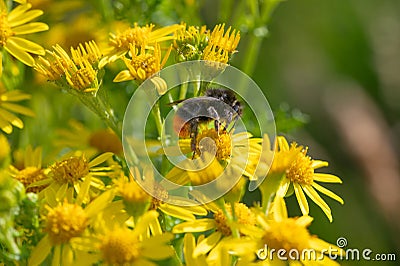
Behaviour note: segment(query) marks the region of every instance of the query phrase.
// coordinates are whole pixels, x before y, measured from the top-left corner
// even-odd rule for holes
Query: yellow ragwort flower
[[[166,41],[175,39],[175,35],[171,35],[182,27],[182,25],[176,24],[164,27],[154,30],[155,25],[152,24],[140,27],[136,22],[134,26],[116,34],[110,32],[110,47],[106,54],[106,55],[100,63],[100,68],[108,63],[113,62],[124,55],[130,50],[132,45],[137,48],[145,47]]]
[[[184,220],[195,220],[195,215],[206,215],[207,211],[201,206],[197,206],[196,202],[192,201],[188,199],[176,196],[171,196],[167,190],[160,184],[155,182],[154,177],[153,169],[147,168],[141,173],[136,167],[134,173],[130,176],[128,181],[124,176],[119,180],[115,182],[117,185],[117,194],[121,196],[124,203],[125,208],[129,214],[135,217],[142,214],[149,209],[157,210],[165,214]],[[171,205],[167,200],[175,202]],[[146,191],[142,188],[146,188]]]
[[[64,76],[68,86],[75,90],[82,92],[96,92],[99,88],[99,82],[97,78],[98,68],[98,63],[102,56],[101,52],[94,41],[90,41],[83,44],[79,44],[77,48],[71,47],[71,56],[59,45],[53,46],[53,51],[47,51],[48,55],[47,58],[40,57],[35,65],[36,70],[47,77],[51,81],[61,81]]]
[[[130,49],[130,53],[133,58],[129,59],[124,57],[123,59],[128,70],[124,70],[120,72],[116,76],[113,81],[115,82],[119,82],[131,80],[137,80],[140,82],[142,82],[159,71],[160,71],[166,62],[170,54],[171,48],[168,50],[163,59],[161,59],[161,49],[159,44],[155,44],[154,49],[150,50],[146,50],[143,45],[140,51],[131,45]]]
[[[195,259],[204,255],[208,255],[207,260],[210,263],[220,259],[220,254],[223,253],[221,249],[225,244],[235,239],[232,234],[232,227],[236,230],[241,226],[247,225],[253,227],[256,223],[256,216],[245,204],[236,202],[234,203],[235,221],[228,222],[232,219],[232,209],[230,204],[225,204],[225,210],[224,211],[213,202],[207,205],[214,213],[213,218],[204,218],[181,223],[177,225],[173,228],[173,233],[198,233],[213,230],[211,234],[199,241],[196,247],[190,250],[193,252],[185,255]],[[225,211],[227,212],[230,218],[226,217]]]
[[[176,50],[177,54],[177,59],[179,62],[186,61],[194,60],[198,60],[202,58],[203,52],[208,43],[209,37],[209,32],[205,25],[200,27],[192,26],[187,26],[183,23],[183,27],[176,32],[176,38],[173,46]]]
[[[232,56],[236,51],[237,46],[240,40],[240,33],[235,30],[231,31],[231,27],[229,27],[227,31],[224,30],[225,24],[216,25],[212,33],[211,33],[209,41],[207,46],[205,47],[202,59],[205,60],[219,62],[224,64],[228,63]]]
[[[91,190],[97,192],[104,190],[104,184],[99,177],[109,177],[111,178],[119,174],[119,169],[110,164],[106,166],[100,166],[110,159],[114,155],[108,151],[108,153],[104,153],[91,160],[89,160],[83,155],[78,154],[57,162],[50,166],[50,171],[47,178],[29,185],[32,187],[47,185],[49,185],[39,193],[39,197],[44,197],[46,201],[55,204],[55,201],[59,200],[67,190],[67,189],[71,187],[78,193],[82,190],[87,192]],[[58,193],[56,198],[49,197],[49,191],[54,191]],[[88,202],[90,194],[82,194],[85,198],[80,200],[84,202]]]
[[[71,50],[71,56],[75,64],[79,65],[83,63],[83,60],[87,60],[91,65],[94,65],[98,63],[102,56],[102,53],[94,40],[91,41],[83,43],[85,44],[80,43],[77,48],[75,48],[71,47],[70,52]]]
[[[283,198],[277,197],[273,203],[273,209],[274,215],[272,219],[261,212],[257,214],[256,221],[256,225],[245,225],[240,228],[240,232],[248,238],[235,239],[225,245],[225,252],[237,256],[241,258],[239,265],[250,265],[256,258],[256,254],[265,264],[260,265],[281,265],[285,261],[289,265],[296,265],[300,262],[303,265],[315,265],[316,260],[322,265],[339,265],[335,261],[331,260],[328,255],[341,255],[343,250],[336,246],[319,239],[316,235],[311,235],[307,228],[311,223],[313,218],[309,216],[304,216],[293,218],[288,218],[285,204]],[[279,250],[279,256],[276,255]]]
[[[30,185],[34,183],[45,179],[50,169],[42,168],[42,148],[38,147],[34,149],[30,146],[28,146],[24,153],[23,169],[18,169],[14,166],[10,166],[10,171],[12,176],[23,184],[26,189],[26,192],[31,192],[38,193],[46,187],[44,186],[30,187]]]
[[[177,154],[177,148],[184,154],[188,155],[192,158],[197,160],[196,165],[192,165],[191,161],[182,161],[181,165],[173,168],[167,173],[166,178],[171,181],[182,185],[189,183],[193,185],[203,185],[223,176],[232,175],[232,179],[236,175],[238,177],[242,175],[247,177],[252,180],[254,175],[255,167],[258,163],[262,148],[260,138],[253,138],[251,134],[247,132],[234,133],[221,130],[218,134],[214,128],[202,128],[199,132],[196,138],[196,149],[195,156],[192,156],[191,139],[180,139],[177,147],[169,147],[163,151],[172,155]],[[184,169],[192,169],[190,170],[182,170]]]
[[[210,36],[209,43],[209,45],[215,46],[217,48],[225,51],[229,53],[233,53],[235,52],[240,40],[240,35],[239,31],[233,30],[231,33],[231,28],[230,26],[226,32],[225,31],[225,24],[218,24],[220,25],[216,25]]]
[[[314,170],[323,167],[328,166],[328,162],[313,159],[307,155],[307,149],[294,143],[289,146],[287,141],[283,136],[278,136],[276,142],[277,147],[275,151],[275,156],[273,164],[277,165],[275,169],[284,170],[285,177],[283,179],[277,191],[277,196],[284,197],[287,193],[291,184],[292,184],[298,202],[303,215],[308,215],[309,211],[309,206],[305,194],[320,207],[331,222],[332,222],[332,216],[330,208],[317,192],[318,191],[328,196],[342,204],[344,203],[342,199],[334,193],[318,184],[317,182],[338,183],[343,183],[339,177],[330,174],[320,173],[315,173]],[[289,156],[291,160],[288,160],[285,156]]]
[[[65,129],[56,129],[56,137],[54,141],[55,146],[60,149],[69,148],[73,150],[81,150],[86,156],[90,158],[98,154],[98,153],[111,152],[118,155],[122,155],[123,149],[122,144],[119,138],[112,130],[108,129],[102,129],[92,130],[80,122],[71,119],[68,123],[69,128]]]
[[[93,67],[89,60],[81,57],[78,64],[73,64],[71,68],[68,69],[65,73],[66,79],[70,87],[78,91],[85,92],[96,92],[99,88],[97,77],[97,70],[93,68]]]
[[[83,265],[89,265],[101,263],[103,265],[130,265],[134,266],[151,265],[155,265],[155,261],[167,259],[175,254],[174,248],[168,244],[173,238],[173,234],[169,233],[163,233],[157,218],[159,214],[155,211],[148,211],[136,222],[133,229],[129,228],[125,225],[117,224],[106,226],[103,219],[99,224],[91,238],[95,241],[88,242],[82,242],[82,246],[83,252],[80,253],[79,260]]]
[[[34,69],[46,77],[51,81],[56,81],[60,79],[65,76],[65,71],[74,63],[68,54],[61,46],[57,44],[57,45],[53,46],[53,51],[46,50],[48,56],[44,57],[40,56],[35,64]]]
[[[213,128],[207,129],[200,131],[196,138],[196,149],[195,153],[197,157],[203,150],[208,151],[212,151],[214,144],[216,150],[215,154],[216,160],[228,160],[232,154],[232,135],[228,131],[224,131],[218,132]],[[207,138],[210,139],[207,141],[203,141]]]
[[[24,125],[23,121],[12,112],[24,115],[33,117],[34,113],[26,107],[14,103],[24,100],[30,99],[31,97],[30,95],[25,93],[18,90],[8,91],[3,91],[2,92],[0,88],[0,129],[9,135],[13,130],[13,126],[22,129]]]
[[[44,49],[39,45],[33,42],[17,36],[44,31],[49,29],[47,24],[40,22],[30,22],[43,14],[43,11],[35,9],[36,10],[30,10],[32,6],[31,4],[27,3],[19,5],[8,13],[4,1],[1,1],[0,6],[0,46],[20,61],[29,66],[33,66],[35,62],[33,58],[30,54],[40,55],[44,55],[45,53]],[[1,60],[2,53],[0,53],[0,58]]]
[[[95,217],[105,209],[111,202],[114,196],[113,191],[109,190],[105,192],[82,208],[82,202],[78,200],[84,198],[85,191],[81,190],[75,202],[65,200],[61,202],[56,203],[45,206],[47,213],[42,216],[45,223],[44,231],[45,235],[33,249],[28,260],[28,265],[40,265],[46,258],[49,254],[53,253],[53,259],[52,263],[55,265],[73,265],[78,256],[76,254],[76,243],[83,242],[87,245],[95,245],[94,240],[84,236],[84,233],[91,224],[95,221]],[[57,197],[55,191],[49,191],[53,197]]]

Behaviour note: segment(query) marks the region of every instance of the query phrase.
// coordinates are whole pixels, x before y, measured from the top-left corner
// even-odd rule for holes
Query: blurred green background
[[[210,0],[200,1],[189,0],[165,1],[92,0],[88,2],[80,1],[62,1],[70,6],[77,3],[88,22],[75,27],[54,28],[52,32],[68,36],[64,46],[75,45],[74,41],[86,41],[101,35],[107,39],[107,29],[101,30],[96,25],[104,25],[115,18],[138,22],[142,25],[151,22],[160,25],[167,25],[184,21],[190,25],[206,25],[211,28],[218,23],[225,23],[241,30],[241,42],[232,64],[250,75],[264,91],[273,110],[279,114],[278,127],[289,139],[310,147],[309,154],[314,158],[329,161],[331,166],[323,170],[342,177],[343,184],[328,186],[346,201],[343,206],[332,200],[326,199],[332,210],[334,220],[331,225],[318,207],[311,203],[311,215],[315,218],[310,231],[333,244],[340,237],[345,237],[348,242],[347,248],[371,249],[374,253],[396,253],[397,261],[400,261],[400,168],[399,164],[400,106],[400,1],[396,0],[306,0],[300,1],[292,0],[281,2],[274,11],[262,8],[278,2],[273,0],[257,1]],[[21,135],[20,142],[44,145],[43,135],[54,140],[55,134],[46,130],[71,117],[78,117],[90,127],[97,127],[98,119],[68,95],[52,88],[34,89],[30,92],[34,94],[32,101],[33,108],[40,119],[27,119],[27,134]],[[42,8],[48,21],[63,23],[76,17],[76,12],[69,13],[61,4],[54,7],[52,1],[35,1],[38,8]],[[121,115],[127,99],[123,97],[133,91],[133,87],[125,88],[126,84],[114,84],[114,99]],[[289,201],[291,216],[301,214],[293,196]],[[341,261],[345,265],[368,265],[374,262],[358,261]],[[68,108],[54,108],[52,102],[63,101]],[[93,23],[92,36],[82,35]],[[397,265],[396,262],[380,262],[381,265]],[[124,89],[127,94],[121,94],[118,89]]]
[[[318,208],[311,208],[311,214],[315,219],[311,227],[312,232],[334,244],[339,237],[345,237],[348,242],[347,248],[370,248],[375,253],[395,253],[399,262],[400,236],[400,176],[399,172],[400,100],[400,1],[369,1],[355,0],[349,1],[305,0],[282,2],[273,15],[268,27],[269,35],[263,40],[252,76],[264,91],[273,109],[280,109],[282,103],[288,103],[295,115],[300,110],[308,115],[308,122],[303,128],[291,132],[288,137],[310,147],[312,157],[330,161],[330,167],[326,170],[343,178],[343,185],[335,185],[330,187],[345,199],[345,205],[341,206],[329,199],[327,200],[332,209],[334,220],[331,225]],[[245,62],[247,48],[239,47],[238,67]],[[362,261],[343,261],[343,265],[364,265],[378,263]],[[301,214],[292,196],[291,215]],[[398,265],[398,262],[380,262],[380,265]],[[210,23],[215,22],[212,16],[206,16]],[[246,39],[247,35],[243,34],[242,39]]]

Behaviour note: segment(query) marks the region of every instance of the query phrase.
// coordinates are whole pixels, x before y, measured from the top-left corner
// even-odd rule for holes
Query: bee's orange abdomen
[[[177,116],[175,116],[173,120],[173,128],[180,138],[189,138],[191,133],[190,130],[190,124],[189,122],[185,122],[181,117]]]

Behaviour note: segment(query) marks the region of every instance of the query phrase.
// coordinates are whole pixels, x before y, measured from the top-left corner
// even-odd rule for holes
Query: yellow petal
[[[7,42],[7,44],[12,43],[19,47],[23,50],[27,52],[39,55],[45,55],[45,50],[43,47],[36,43],[19,37],[10,37]]]
[[[152,237],[147,239],[142,242],[142,246],[141,255],[145,257],[153,259],[158,260],[164,259],[170,257],[174,254],[174,249],[170,246],[166,244],[173,239],[173,234],[169,233],[164,233],[164,234]]]
[[[140,69],[137,69],[137,75],[140,80],[145,80],[146,78],[146,74],[145,70],[142,69],[142,68],[138,68]]]
[[[342,204],[344,204],[344,203],[343,199],[331,191],[325,188],[314,182],[313,181],[312,186],[320,192],[328,196]]]
[[[34,33],[48,30],[49,28],[50,27],[46,24],[41,22],[32,22],[30,23],[16,27],[12,29],[15,34],[18,35]]]
[[[47,178],[36,182],[29,185],[28,188],[32,187],[43,186],[50,184],[53,181],[51,180],[53,179]]]
[[[182,28],[183,26],[179,24],[173,24],[175,25],[166,26],[156,30],[152,31],[150,34],[149,42],[155,41],[156,42],[161,42],[166,39],[167,40],[173,38],[173,36],[166,36]]]
[[[207,215],[208,212],[207,211],[204,207],[201,206],[200,207],[198,202],[188,199],[180,197],[174,196],[170,196],[169,199],[169,203],[172,205],[179,206],[180,208],[190,212],[193,214],[203,216]]]
[[[286,139],[282,136],[278,136],[276,140],[277,140],[278,146],[281,151],[289,151],[289,145]]]
[[[242,234],[250,236],[256,238],[263,234],[264,232],[263,230],[257,227],[253,226],[239,226],[239,230]]]
[[[24,125],[21,119],[18,118],[18,117],[11,113],[3,109],[0,109],[0,116],[5,120],[12,124],[14,126],[18,128],[22,129]]]
[[[55,196],[57,201],[61,201],[65,198],[66,192],[68,188],[68,183],[65,183],[61,185],[56,192]]]
[[[282,197],[281,198],[285,197],[286,194],[288,190],[290,184],[290,180],[287,178],[283,178],[279,187],[276,193],[277,198],[278,197]]]
[[[171,216],[176,217],[183,220],[195,220],[195,216],[189,211],[184,209],[179,206],[172,205],[168,204],[161,204],[159,207],[160,210],[167,214]]]
[[[330,254],[335,255],[342,255],[340,254],[344,251],[343,250],[335,245],[329,243],[317,237],[311,237],[309,240],[309,247],[317,251],[321,252],[323,251],[327,253],[330,251]]]
[[[31,253],[31,255],[28,261],[28,265],[40,265],[50,253],[51,249],[50,241],[49,240],[48,235],[47,235],[41,239],[39,243],[35,246]]]
[[[15,8],[8,14],[7,18],[8,22],[12,21],[19,18],[21,15],[31,8],[32,5],[31,4],[28,4],[24,5],[20,5]]]
[[[288,218],[287,208],[283,197],[276,196],[273,202],[272,210],[274,217],[275,220],[277,221],[281,221],[284,219]]]
[[[193,256],[196,257],[202,254],[206,254],[207,253],[218,243],[222,236],[222,233],[217,231],[213,233],[198,244],[194,251]]]
[[[163,232],[159,222],[155,217],[155,219],[151,219],[149,222],[149,227],[153,235],[161,235]]]
[[[35,19],[43,14],[43,11],[41,10],[31,10],[17,16],[13,17],[10,18],[10,14],[8,17],[8,23],[11,28],[24,24]]]
[[[309,185],[304,185],[302,187],[306,193],[310,198],[313,201],[321,208],[328,218],[330,222],[332,222],[332,218],[331,211],[329,207],[326,203],[318,194],[314,189],[314,188]]]
[[[331,174],[319,173],[314,173],[314,177],[313,177],[315,181],[331,183],[342,183],[342,180],[338,177]]]
[[[114,197],[114,195],[113,190],[106,190],[108,191],[104,192],[99,196],[92,201],[85,209],[85,211],[88,217],[93,217],[99,213],[97,212],[99,212],[106,207],[107,207],[107,204],[111,202]]]
[[[184,235],[184,244],[183,251],[185,260],[188,266],[189,265],[197,265],[196,259],[194,259],[192,255],[194,251],[195,245],[195,239],[193,235],[189,233]]]
[[[294,182],[293,184],[296,197],[300,207],[301,211],[303,215],[308,215],[309,211],[309,206],[307,200],[303,191],[301,187],[298,183]]]
[[[5,93],[1,95],[0,96],[0,100],[2,101],[13,102],[25,100],[32,98],[30,94],[27,94],[18,90],[14,90]]]
[[[56,245],[54,248],[53,253],[52,264],[50,265],[54,266],[58,266],[56,265],[60,264],[61,260],[61,245]]]
[[[306,216],[302,216],[298,218],[297,217],[296,224],[303,227],[308,227],[311,223],[313,221],[313,217],[305,215]]]
[[[2,103],[1,105],[3,108],[14,112],[17,113],[28,116],[34,116],[34,112],[27,108],[16,104],[10,103]]]
[[[96,166],[104,162],[113,156],[113,153],[111,152],[107,152],[102,154],[90,161],[89,166],[90,168],[94,166]]]
[[[205,218],[203,219],[193,221],[185,222],[184,222],[177,225],[173,228],[172,232],[176,234],[180,233],[191,232],[203,232],[216,227],[215,222],[213,219]]]
[[[8,41],[4,47],[7,51],[8,52],[20,61],[25,64],[29,66],[33,66],[35,62],[32,56],[26,52],[18,46],[15,45],[15,43],[9,42]]]
[[[43,190],[44,192],[47,203],[48,204],[52,207],[54,207],[58,205],[58,203],[56,199],[56,191],[58,191],[60,186],[60,184],[56,182],[52,182],[48,187]]]
[[[220,243],[229,253],[229,254],[241,256],[248,256],[246,257],[252,256],[249,254],[254,254],[255,256],[255,251],[257,251],[257,242],[252,239],[244,239],[242,238],[238,239],[234,239],[224,238]]]
[[[13,129],[12,125],[4,118],[0,115],[0,127],[5,133],[10,134],[12,133]]]
[[[317,160],[313,160],[311,164],[311,166],[313,169],[317,169],[322,167],[326,167],[330,164],[326,161]]]
[[[140,254],[140,255],[150,259],[158,260],[162,260],[173,256],[175,252],[173,248],[170,246],[166,245],[162,245],[158,244],[159,245],[154,245],[151,247],[141,249]]]
[[[120,82],[132,80],[134,79],[131,75],[129,71],[128,70],[124,70],[120,72],[119,72],[115,78],[114,77],[113,82]]]
[[[165,178],[171,182],[175,184],[172,185],[184,185],[190,182],[189,175],[188,177],[187,171],[184,170],[178,167],[174,167],[166,174]],[[168,182],[163,182],[160,184],[162,184],[164,188],[168,189]]]
[[[84,201],[85,198],[87,198],[90,187],[91,181],[91,175],[87,175],[84,179],[84,181],[81,185],[81,189],[76,199],[76,203],[77,205],[81,205]]]

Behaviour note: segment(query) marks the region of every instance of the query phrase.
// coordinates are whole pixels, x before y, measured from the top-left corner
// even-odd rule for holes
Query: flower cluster
[[[239,130],[235,122],[243,115],[244,124],[253,122],[245,118],[241,99],[228,89],[215,87],[212,81],[185,83],[170,91],[159,72],[169,64],[204,60],[209,68],[230,63],[237,50],[241,36],[238,30],[221,23],[210,29],[205,26],[192,26],[185,23],[162,26],[134,23],[129,26],[110,21],[109,13],[104,10],[103,17],[111,30],[108,41],[93,39],[80,41],[72,46],[66,42],[37,44],[19,36],[48,30],[49,26],[42,22],[31,22],[44,13],[25,1],[0,1],[0,68],[0,199],[0,265],[180,265],[279,265],[283,263],[313,265],[315,258],[300,260],[287,257],[287,261],[257,257],[257,251],[267,245],[273,249],[296,250],[314,249],[321,255],[329,248],[337,248],[337,255],[341,249],[314,236],[307,228],[312,222],[308,199],[315,203],[332,223],[333,217],[330,207],[320,194],[325,195],[342,204],[343,200],[320,183],[341,183],[341,178],[316,170],[329,165],[326,161],[312,159],[308,154],[308,148],[279,135],[272,140],[268,135],[261,136],[249,129]],[[126,99],[147,80],[151,81],[161,99],[152,107],[144,144],[122,134],[122,114],[117,112],[126,107]],[[144,145],[154,168],[139,161],[141,154],[135,154],[133,163],[123,156],[135,145]],[[195,98],[227,101],[233,111],[226,111],[225,118],[215,106],[203,106],[204,102],[195,102]],[[209,184],[228,192],[216,199],[209,199],[207,195],[192,188]],[[262,195],[251,202],[245,199],[246,186],[257,181]],[[167,111],[176,113],[173,123],[175,140],[165,132]],[[284,201],[295,196],[302,216],[294,217]],[[212,117],[201,116],[188,119],[182,114],[194,112],[195,107],[209,111]],[[43,87],[44,94],[34,94],[39,100],[25,92],[29,76],[36,91]],[[167,159],[170,154],[181,154],[184,159],[175,165]],[[34,117],[33,109],[41,115],[24,123],[19,115]],[[103,123],[81,109],[87,106]],[[323,256],[323,263],[336,263],[327,256]],[[185,106],[185,99],[193,100],[194,106]],[[37,120],[41,126],[24,126]],[[46,104],[40,105],[40,97],[47,97]],[[69,108],[58,107],[64,100]],[[162,142],[172,143],[166,150]],[[164,182],[159,182],[160,173],[165,177]],[[212,77],[217,77],[221,72],[216,71]],[[54,91],[54,84],[62,91]],[[235,182],[230,187],[226,180]],[[51,86],[42,81],[43,76]],[[52,40],[48,37],[36,40]],[[67,111],[68,121],[64,120]]]

